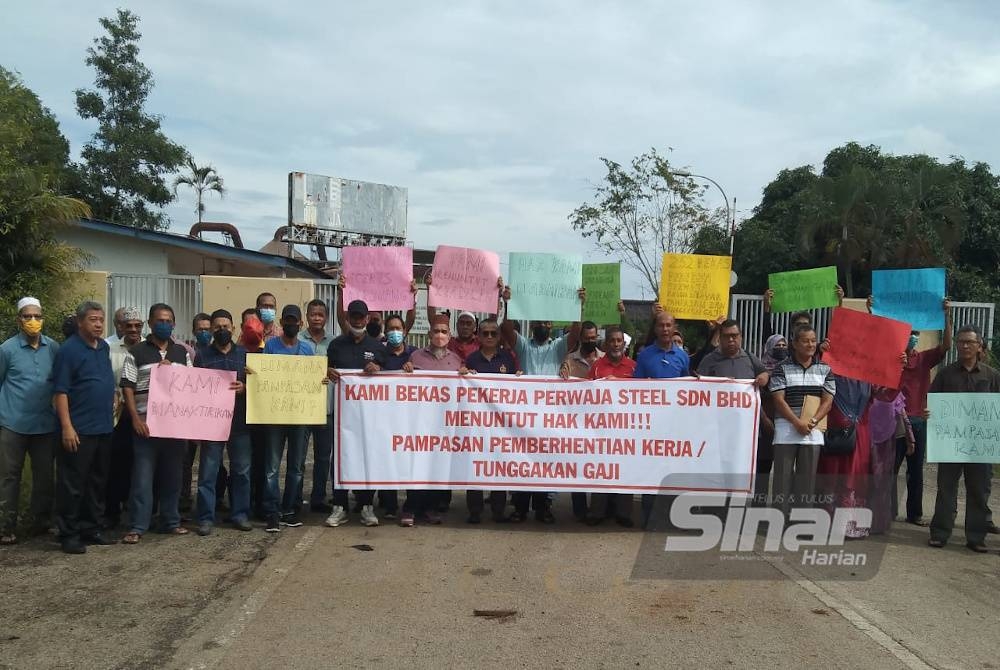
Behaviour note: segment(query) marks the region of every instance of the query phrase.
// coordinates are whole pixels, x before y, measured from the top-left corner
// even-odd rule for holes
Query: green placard
[[[512,319],[531,320],[576,321],[580,318],[580,304],[578,294],[582,279],[582,259],[579,255],[511,252],[509,256],[509,281],[511,296],[507,308],[507,316]]]
[[[586,290],[587,297],[583,310],[583,320],[591,320],[599,326],[619,324],[621,319],[618,309],[620,298],[621,280],[620,263],[604,263],[600,264],[584,264],[582,268],[583,286]]]
[[[839,301],[836,293],[837,271],[834,266],[769,274],[769,287],[774,293],[771,311],[776,313],[837,306]]]
[[[1000,393],[930,393],[927,397],[927,404],[930,414],[927,424],[927,461],[937,463],[1000,463]]]

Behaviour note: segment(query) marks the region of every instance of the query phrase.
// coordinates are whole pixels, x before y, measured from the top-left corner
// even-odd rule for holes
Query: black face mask
[[[549,339],[550,332],[550,328],[542,325],[536,325],[533,329],[534,340],[541,342]]]
[[[298,334],[300,330],[300,326],[297,324],[283,324],[282,329],[283,333],[286,338],[291,339],[295,338]]]
[[[374,338],[378,338],[381,333],[381,322],[373,322],[375,321],[367,323],[366,330],[369,335]]]
[[[228,346],[232,341],[232,334],[230,331],[223,329],[218,329],[213,335],[215,343],[222,347]]]
[[[788,354],[788,348],[777,348],[773,350],[772,357],[777,361],[781,361],[787,358]]]
[[[580,345],[580,349],[582,354],[587,355],[593,354],[597,349],[597,342],[582,342]]]

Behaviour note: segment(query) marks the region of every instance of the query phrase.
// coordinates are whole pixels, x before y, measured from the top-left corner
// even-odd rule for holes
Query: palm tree
[[[202,217],[205,210],[203,198],[206,191],[216,191],[222,198],[226,193],[223,180],[211,165],[199,166],[188,156],[186,163],[188,172],[177,176],[174,180],[173,185],[174,194],[176,195],[178,187],[183,185],[191,187],[196,192],[198,223],[202,223]]]

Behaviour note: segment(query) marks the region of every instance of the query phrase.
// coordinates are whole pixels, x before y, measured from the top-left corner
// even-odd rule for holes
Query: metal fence
[[[973,325],[979,328],[985,340],[987,352],[992,346],[995,305],[991,303],[951,302],[953,326],[956,330],[966,325]],[[947,353],[945,363],[951,363],[957,360],[957,351],[954,346]]]
[[[332,336],[336,336],[340,334],[340,329],[337,323],[336,314],[339,287],[336,280],[314,280],[314,298],[323,300],[327,307],[328,313],[328,318],[326,328],[327,333]]]
[[[170,305],[175,313],[175,339],[185,341],[193,339],[191,326],[194,315],[202,311],[201,286],[200,278],[196,276],[162,275],[110,274],[108,282],[110,308],[109,316],[117,309],[123,307],[137,307],[145,320],[150,306],[162,302]],[[112,321],[109,317],[107,327],[109,335],[114,332]]]

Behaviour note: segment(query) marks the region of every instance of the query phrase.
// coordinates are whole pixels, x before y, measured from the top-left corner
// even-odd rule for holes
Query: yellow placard
[[[729,293],[732,257],[727,256],[664,253],[659,294],[659,303],[677,319],[709,320],[729,313]]]
[[[321,382],[327,373],[326,357],[298,355],[260,354],[249,353],[247,357],[247,424],[289,425],[322,425],[326,423],[327,403],[327,387]]]

